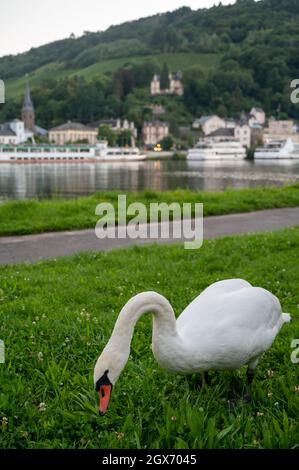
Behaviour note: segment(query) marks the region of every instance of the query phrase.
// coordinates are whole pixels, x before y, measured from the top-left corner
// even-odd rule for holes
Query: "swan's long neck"
[[[136,296],[129,300],[120,313],[109,341],[104,351],[116,357],[119,364],[119,375],[129,356],[130,352],[130,346],[135,326],[140,317],[145,313],[153,313],[153,332],[152,336],[153,350],[155,357],[162,366],[168,368],[166,362],[171,362],[171,354],[177,354],[178,348],[182,347],[180,338],[177,332],[174,312],[169,302],[162,296],[154,292],[145,292]],[[165,354],[168,356],[166,359]]]

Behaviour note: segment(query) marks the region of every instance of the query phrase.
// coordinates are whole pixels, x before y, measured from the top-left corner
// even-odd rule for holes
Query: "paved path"
[[[79,252],[92,250],[97,251],[108,251],[116,248],[120,248],[136,244],[165,243],[178,242],[181,240],[165,240],[139,239],[135,240],[129,239],[109,239],[99,240],[95,235],[94,229],[87,230],[47,233],[35,235],[4,237],[0,237],[0,264],[9,264],[25,262],[33,263],[43,259],[50,259],[73,254]],[[247,213],[208,217],[204,219],[204,239],[214,238],[221,236],[246,233],[252,233],[278,230],[284,228],[299,225],[299,207],[294,208],[272,209]]]

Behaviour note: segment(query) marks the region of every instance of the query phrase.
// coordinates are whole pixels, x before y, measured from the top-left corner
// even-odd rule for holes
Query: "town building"
[[[205,139],[215,141],[231,141],[231,140],[240,142],[244,147],[249,148],[251,145],[251,131],[250,127],[246,124],[242,123],[236,123],[234,128],[231,126],[217,129],[209,134],[205,135]]]
[[[34,133],[25,128],[24,122],[20,120],[16,119],[14,121],[5,123],[0,126],[0,144],[4,144],[17,145],[25,142],[29,139],[34,139]]]
[[[219,129],[222,129],[226,127],[226,123],[225,120],[215,115],[212,115],[208,116],[203,116],[200,118],[195,120],[192,125],[193,129],[201,129],[205,135],[208,135],[214,132]]]
[[[253,107],[250,112],[249,119],[249,123],[250,127],[252,124],[258,124],[262,126],[264,126],[266,122],[266,115],[263,109],[262,108],[254,107]]]
[[[238,122],[234,129],[234,135],[235,137],[244,147],[249,148],[251,147],[251,130],[250,126],[246,123],[240,122],[239,124]]]
[[[129,130],[132,134],[132,136],[136,139],[138,135],[138,132],[134,122],[130,122],[126,119],[122,120],[118,118],[119,119],[106,119],[97,121],[89,124],[88,127],[90,127],[98,130],[99,127],[103,125],[109,126],[114,132],[121,132],[127,130]]]
[[[130,131],[131,135],[131,147],[135,147],[138,134],[138,131],[136,127],[134,122],[130,122],[126,119],[122,120],[118,118],[119,119],[106,119],[97,121],[89,124],[88,126],[97,130],[97,133],[100,126],[108,126],[113,132],[118,133],[125,131]]]
[[[9,144],[13,145],[17,145],[17,137],[14,131],[10,128],[9,123],[5,123],[0,126],[0,144],[5,144],[5,145]]]
[[[179,71],[174,73],[169,73],[169,88],[161,89],[161,79],[159,75],[155,74],[151,82],[150,91],[152,96],[163,95],[175,95],[182,96],[184,93],[184,89],[182,81],[182,73]]]
[[[182,82],[182,74],[179,70],[178,72],[172,73],[169,74],[169,94],[173,94],[176,95],[181,96],[184,94],[184,90]]]
[[[58,145],[64,145],[67,143],[74,143],[82,141],[85,141],[92,145],[96,144],[97,138],[98,130],[84,125],[76,122],[68,121],[68,122],[57,127],[53,128],[49,130],[49,141],[54,143]]]
[[[291,135],[296,133],[296,127],[293,120],[276,120],[272,118],[273,119],[269,119],[268,130],[270,135]]]
[[[293,120],[277,120],[273,118],[270,118],[268,124],[268,128],[265,129],[264,136],[264,143],[272,139],[277,140],[281,140],[292,139],[294,143],[299,143],[299,134],[297,131],[297,127]]]
[[[164,122],[156,120],[156,121],[145,122],[142,129],[142,135],[143,141],[146,146],[154,146],[158,143],[163,139],[169,135],[169,124],[166,122]]]
[[[160,76],[156,74],[155,74],[151,82],[150,88],[151,94],[152,96],[159,95],[161,94],[160,83]]]

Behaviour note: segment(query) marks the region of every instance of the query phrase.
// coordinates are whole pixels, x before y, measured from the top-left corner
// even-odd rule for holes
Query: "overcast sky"
[[[80,36],[85,30],[92,31],[104,30],[112,24],[119,24],[125,21],[147,16],[160,12],[170,11],[185,5],[195,9],[207,7],[217,4],[221,0],[99,0],[0,0],[0,56],[22,52],[34,47],[59,39],[67,38],[72,32]],[[222,4],[233,4],[235,0],[222,0]]]

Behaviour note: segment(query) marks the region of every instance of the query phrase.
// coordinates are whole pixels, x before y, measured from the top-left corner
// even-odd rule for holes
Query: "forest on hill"
[[[290,81],[299,77],[299,0],[238,0],[234,5],[226,6],[221,5],[196,11],[183,7],[175,11],[114,26],[103,32],[87,32],[80,38],[71,37],[34,49],[22,54],[0,58],[0,76],[11,88],[27,74],[34,85],[32,91],[38,123],[48,128],[69,119],[87,123],[99,119],[109,117],[127,117],[140,126],[144,119],[151,118],[151,105],[155,103],[164,104],[167,111],[163,118],[171,121],[174,130],[180,124],[189,123],[193,116],[212,112],[224,116],[236,116],[242,111],[247,111],[254,105],[261,106],[270,114],[283,118],[289,116],[299,119],[299,107],[290,103]],[[185,92],[183,98],[169,97],[149,98],[149,84],[154,73],[161,73],[167,64],[170,71],[182,68]],[[0,111],[0,121],[10,119],[20,115],[21,95],[11,97]],[[51,71],[39,81],[34,82],[43,69]],[[106,70],[98,74],[97,67],[106,62]],[[118,67],[114,67],[118,60],[122,61]],[[115,65],[109,69],[109,61]],[[180,68],[182,57],[184,61]]]

